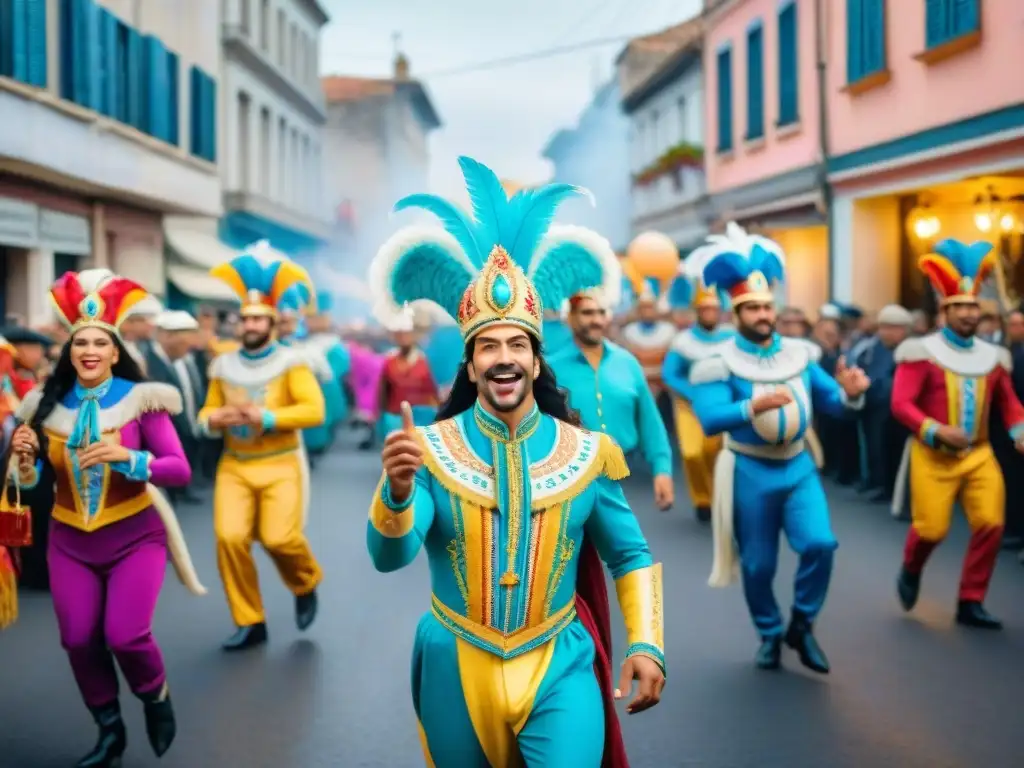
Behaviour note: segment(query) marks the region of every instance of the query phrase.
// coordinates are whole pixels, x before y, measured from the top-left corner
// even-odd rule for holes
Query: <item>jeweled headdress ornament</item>
[[[591,196],[585,189],[564,183],[520,190],[510,198],[491,169],[466,156],[458,159],[472,205],[472,216],[447,200],[428,194],[415,194],[398,201],[395,211],[421,207],[439,217],[444,227],[409,226],[397,232],[381,247],[370,267],[369,279],[375,314],[386,327],[406,304],[425,299],[435,302],[457,321],[464,339],[469,340],[487,326],[513,323],[540,339],[544,306],[557,310],[565,300],[582,290],[601,287],[614,303],[619,295],[621,268],[608,240],[583,227],[551,224],[559,203],[573,196]]]
[[[728,222],[725,234],[708,235],[705,244],[694,250],[686,259],[688,273],[700,277],[705,286],[725,292],[734,307],[744,302],[774,302],[773,286],[785,282],[785,257],[780,244],[763,236],[749,234],[734,222]]]
[[[134,307],[150,295],[141,285],[131,280],[114,275],[105,270],[102,275],[99,270],[88,270],[81,273],[68,272],[61,276],[50,289],[51,300],[60,320],[72,335],[84,327],[99,327],[119,337],[121,324]]]
[[[247,248],[240,255],[211,269],[210,274],[226,283],[237,295],[241,303],[241,316],[258,315],[276,317],[282,297],[293,285],[302,284],[306,295],[312,297],[314,293],[312,281],[305,269],[296,263],[280,256],[272,251],[267,241],[260,241]]]
[[[942,305],[957,303],[978,303],[979,293],[985,280],[997,267],[997,259],[991,243],[981,241],[969,244],[948,237],[934,245],[934,252],[920,257],[918,264],[938,294]]]

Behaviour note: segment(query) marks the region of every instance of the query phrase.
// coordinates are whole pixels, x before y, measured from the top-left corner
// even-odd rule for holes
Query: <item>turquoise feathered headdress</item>
[[[700,278],[704,285],[717,290],[728,297],[733,306],[749,301],[774,302],[773,286],[785,282],[785,257],[781,247],[778,243],[762,236],[749,234],[734,222],[728,222],[724,235],[708,235],[705,244],[696,249],[687,257],[684,268],[693,276]]]
[[[395,206],[395,212],[417,207],[431,212],[440,219],[443,227],[409,226],[396,233],[379,250],[368,273],[375,315],[387,326],[406,304],[423,299],[435,302],[457,321],[466,340],[486,327],[497,324],[516,324],[540,339],[544,306],[555,309],[577,292],[600,287],[613,303],[617,302],[622,270],[608,241],[586,228],[551,224],[559,204],[572,196],[592,196],[583,188],[565,184],[553,184],[534,189],[524,189],[509,198],[496,175],[489,168],[466,156],[458,158],[472,206],[471,216],[447,200],[434,195],[417,194],[401,199]]]

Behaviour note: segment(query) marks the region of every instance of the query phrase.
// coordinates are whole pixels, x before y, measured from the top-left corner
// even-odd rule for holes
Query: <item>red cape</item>
[[[594,668],[602,693],[605,717],[605,741],[602,768],[629,768],[619,717],[615,707],[614,690],[614,674],[609,600],[603,566],[595,546],[584,537],[577,577],[577,615],[593,639],[596,650]]]

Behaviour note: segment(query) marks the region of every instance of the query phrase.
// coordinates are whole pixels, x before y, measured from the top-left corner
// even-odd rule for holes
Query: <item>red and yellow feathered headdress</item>
[[[981,286],[997,265],[996,255],[992,252],[993,244],[983,241],[969,244],[950,238],[941,241],[935,245],[933,253],[922,256],[917,263],[938,294],[942,305],[958,303],[978,303]]]
[[[67,272],[50,289],[51,299],[60,319],[72,335],[84,327],[98,327],[118,336],[120,325],[135,306],[150,294],[140,285],[129,279],[113,275],[92,286],[85,287],[79,273]]]
[[[283,298],[289,295],[289,289],[301,285],[303,294],[311,297],[316,293],[311,279],[306,270],[296,263],[275,255],[266,241],[261,241],[249,247],[239,256],[212,269],[210,274],[223,281],[233,289],[241,301],[241,315],[246,316],[260,315],[276,317]]]

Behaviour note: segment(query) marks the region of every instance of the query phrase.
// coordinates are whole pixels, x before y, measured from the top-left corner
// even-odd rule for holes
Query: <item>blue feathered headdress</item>
[[[944,304],[955,303],[973,303],[978,301],[979,292],[985,280],[992,272],[998,263],[991,243],[981,241],[970,244],[948,237],[934,245],[934,252],[923,256],[918,260],[919,267],[927,276]]]
[[[572,196],[591,196],[584,188],[566,184],[553,184],[534,189],[522,189],[509,199],[496,175],[489,168],[465,156],[459,160],[472,207],[472,216],[447,200],[428,194],[415,194],[398,201],[395,211],[419,207],[440,218],[443,228],[414,226],[401,229],[383,245],[371,265],[369,279],[376,317],[386,324],[408,303],[425,299],[435,302],[457,321],[466,340],[491,324],[515,324],[540,337],[544,307],[557,308],[572,295],[588,289],[601,288],[611,304],[618,301],[621,267],[608,241],[586,228],[551,224],[559,204]]]
[[[745,230],[734,222],[728,222],[725,235],[709,235],[704,245],[694,250],[686,260],[686,268],[690,274],[699,276],[705,285],[726,294],[734,305],[748,301],[774,302],[773,286],[785,282],[785,257],[781,247],[776,242],[761,236],[748,234]]]

